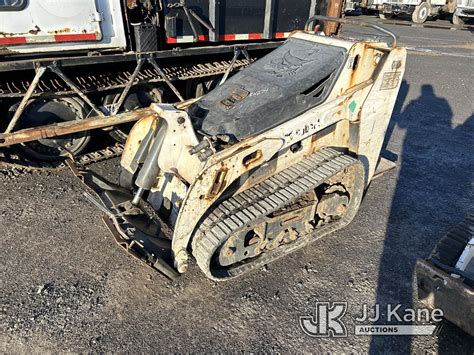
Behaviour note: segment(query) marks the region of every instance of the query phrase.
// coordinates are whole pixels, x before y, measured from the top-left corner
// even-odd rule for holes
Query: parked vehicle
[[[168,104],[153,104],[150,111],[135,124],[128,138],[122,159],[118,185],[111,183],[94,173],[70,162],[73,172],[98,196],[89,197],[104,215],[104,221],[120,246],[153,268],[172,278],[186,271],[191,255],[208,278],[221,281],[241,275],[265,265],[349,224],[355,216],[365,191],[374,175],[385,134],[405,71],[406,49],[397,47],[394,34],[376,25],[351,21],[373,28],[391,36],[391,41],[371,40],[324,36],[314,32],[314,22],[328,21],[328,17],[314,16],[308,21],[304,31],[294,31],[284,44],[244,69],[200,99],[176,106]],[[343,19],[331,18],[337,22],[350,22]]]
[[[359,6],[362,10],[363,13],[368,14],[374,14],[378,12],[379,10],[379,6],[383,5],[383,0],[361,0]]]
[[[383,19],[389,18],[395,15],[403,14],[407,14],[411,15],[412,21],[415,23],[423,23],[429,18],[427,17],[438,15],[441,9],[447,5],[447,0],[427,0],[429,1],[421,0],[384,0],[382,5],[379,9],[379,16]]]
[[[382,19],[388,19],[403,14],[410,14],[414,23],[423,23],[430,17],[436,17],[448,14],[453,14],[453,23],[457,25],[463,25],[465,17],[474,17],[474,4],[473,0],[456,0],[442,0],[372,0],[371,5],[373,9],[377,9],[379,12],[379,17]]]
[[[474,18],[474,0],[457,0],[456,7],[453,13],[453,15],[452,20],[453,24],[460,26],[464,24],[465,20],[469,18]]]
[[[347,12],[351,12],[356,10],[361,7],[360,6],[361,0],[347,0],[345,3],[345,7],[344,11]]]

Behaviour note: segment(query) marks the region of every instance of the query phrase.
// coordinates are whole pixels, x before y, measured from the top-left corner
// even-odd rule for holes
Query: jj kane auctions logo
[[[363,303],[360,315],[355,318],[354,335],[434,335],[437,329],[437,325],[432,323],[440,322],[443,316],[442,310],[438,309],[430,310],[426,308],[417,309],[407,308],[403,309],[401,304],[393,305],[389,303],[383,311],[378,303],[373,308]],[[316,302],[315,306],[314,315],[308,316],[301,316],[299,320],[300,325],[303,331],[310,336],[315,337],[346,337],[348,333],[344,318],[348,309],[348,302]],[[382,315],[387,315],[383,320],[387,324],[373,324],[382,322]]]

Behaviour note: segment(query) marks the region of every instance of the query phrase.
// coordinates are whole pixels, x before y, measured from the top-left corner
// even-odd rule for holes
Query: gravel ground
[[[237,351],[318,352],[322,351],[353,352],[427,352],[472,353],[473,339],[454,326],[446,322],[438,336],[412,337],[391,336],[375,337],[349,335],[345,338],[310,338],[299,327],[298,316],[314,314],[314,301],[348,301],[349,307],[345,319],[350,330],[363,304],[402,304],[403,308],[417,306],[414,267],[417,258],[426,257],[442,235],[472,209],[474,161],[472,155],[474,132],[473,59],[472,32],[390,26],[400,35],[401,44],[417,49],[436,49],[436,53],[410,51],[406,75],[387,137],[386,149],[398,156],[398,167],[372,182],[355,221],[347,228],[243,278],[219,284],[207,280],[195,265],[173,285],[119,249],[100,220],[100,213],[83,197],[81,185],[69,172],[0,176],[1,274],[1,294],[0,323],[2,352],[57,351],[91,352],[120,351],[146,352],[153,351]],[[117,173],[118,159],[94,165],[95,170],[110,177]]]

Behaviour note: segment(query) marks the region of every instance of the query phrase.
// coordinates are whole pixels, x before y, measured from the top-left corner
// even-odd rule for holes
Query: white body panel
[[[468,9],[474,9],[474,0],[457,0],[457,7],[460,7]]]
[[[424,1],[418,0],[382,0],[381,3],[393,4],[417,6],[421,4]],[[443,6],[447,4],[447,0],[433,0],[429,1],[426,1],[432,5],[430,6]]]
[[[474,10],[474,0],[457,0],[457,4],[456,8],[454,12],[456,16],[463,17],[474,17],[473,13],[472,15],[472,10]]]
[[[420,0],[384,0],[383,3],[398,5],[409,5],[416,6],[420,4],[421,4],[422,1]]]
[[[50,52],[77,50],[122,49],[126,47],[126,42],[121,10],[120,0],[26,0],[26,6],[22,9],[13,9],[7,12],[5,8],[0,8],[0,47],[14,53],[27,53]]]
[[[443,6],[447,4],[449,2],[446,0],[433,0],[430,2],[432,6]]]
[[[457,262],[455,267],[460,270],[462,271],[466,271],[467,270],[469,265],[474,262],[474,238],[472,238],[466,246],[463,252],[459,258]]]

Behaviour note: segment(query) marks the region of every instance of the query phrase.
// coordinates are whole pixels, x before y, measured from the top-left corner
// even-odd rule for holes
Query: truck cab
[[[380,18],[385,19],[393,17],[394,15],[405,14],[411,15],[413,23],[424,23],[429,17],[438,15],[442,9],[448,6],[449,0],[384,0],[382,6],[379,6],[379,14]]]

